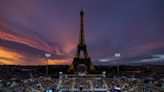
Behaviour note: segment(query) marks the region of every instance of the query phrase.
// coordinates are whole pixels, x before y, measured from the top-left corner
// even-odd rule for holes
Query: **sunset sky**
[[[140,64],[164,64],[164,0],[0,0],[0,64],[6,64],[29,65],[35,65],[46,64],[46,60],[45,53],[51,53],[52,55],[49,59],[49,64],[70,64],[76,52],[76,47],[78,43],[79,39],[80,21],[80,11],[83,6],[84,14],[84,27],[86,39],[87,49],[90,57],[93,64],[109,65],[122,64],[129,64],[133,65]],[[122,55],[119,57],[114,57],[114,53],[119,53]]]

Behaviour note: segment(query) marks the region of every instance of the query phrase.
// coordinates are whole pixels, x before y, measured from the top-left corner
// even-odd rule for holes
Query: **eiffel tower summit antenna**
[[[79,43],[77,47],[77,51],[75,57],[74,56],[73,61],[69,69],[69,72],[76,72],[78,70],[78,66],[81,65],[85,65],[85,69],[84,70],[90,73],[94,72],[95,69],[91,62],[91,60],[88,54],[87,49],[85,42],[84,26],[84,13],[82,9],[80,12],[80,30],[79,39]],[[83,53],[81,53],[82,51]],[[80,55],[82,54],[82,56]]]
[[[85,0],[82,0],[81,9],[82,10],[84,10],[84,6]]]

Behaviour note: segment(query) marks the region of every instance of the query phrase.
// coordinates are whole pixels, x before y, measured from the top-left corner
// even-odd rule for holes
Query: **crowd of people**
[[[148,90],[145,85],[149,86],[149,83],[143,83],[145,82],[144,79],[135,78],[123,77],[103,78],[105,77],[86,77],[82,76],[82,77],[64,78],[62,79],[60,85],[57,86],[64,88],[62,89],[69,91],[70,91],[74,90],[72,91],[79,91],[80,89],[81,88],[86,91],[96,91],[96,90],[100,91],[104,91],[105,89],[105,91],[114,92],[112,91],[116,88],[118,88],[123,92],[149,92],[153,91],[160,92],[160,90],[156,88],[152,88]]]
[[[73,82],[72,83],[73,79],[71,78],[67,78],[60,80],[59,84],[58,89],[69,90],[71,90]]]
[[[119,87],[122,91],[123,92],[144,92],[143,88],[142,87],[143,85],[141,80],[140,79],[132,78],[128,78],[122,77],[124,78],[107,78],[106,81],[108,85],[108,90],[112,91],[114,87]]]
[[[89,81],[89,79],[81,78],[77,78],[76,77],[75,82],[74,88],[79,89],[79,87],[82,87],[84,89],[91,89],[90,79]]]
[[[74,74],[76,75],[71,75],[71,77],[67,76],[63,76],[65,75],[61,73],[61,77],[59,73],[59,78],[51,78],[45,77],[45,75],[39,72],[34,71],[30,71],[31,67],[25,68],[23,68],[23,69],[19,67],[15,68],[15,66],[5,66],[7,67],[1,66],[0,71],[1,72],[0,77],[0,92],[46,92],[46,90],[50,89],[56,91],[50,91],[53,92],[63,91],[62,92],[76,91],[78,92],[79,90],[88,91],[100,91],[98,92],[105,91],[112,92],[116,89],[121,91],[122,92],[164,92],[164,75],[162,71],[160,71],[153,73],[148,77],[131,77],[127,76],[117,77],[107,77],[102,74],[96,75],[92,74],[94,75],[88,74],[89,75],[80,74],[82,75]]]
[[[22,79],[8,80],[9,81],[3,80],[5,81],[1,80],[0,83],[0,92],[43,92],[47,89],[55,89],[57,87],[58,81],[57,79],[54,79],[42,77],[42,78],[27,79],[21,80]]]
[[[44,77],[29,79],[20,79],[4,80],[0,80],[0,92],[45,92],[45,90],[50,89],[56,90],[56,92],[60,90],[63,91],[79,91],[81,87],[83,91],[84,90],[93,91],[99,90],[99,92],[101,92],[101,90],[111,92],[116,88],[121,90],[121,92],[149,92],[154,91],[159,92],[163,90],[163,88],[160,89],[153,85],[152,86],[152,82],[144,83],[146,82],[142,79],[133,78],[121,77],[106,78],[96,77],[86,77],[82,76],[84,77],[65,78],[60,79],[54,78],[50,78]],[[160,82],[163,83],[164,83],[164,81]]]
[[[98,78],[93,78],[92,80],[93,84],[93,88],[106,88],[106,82],[105,84],[104,79]]]

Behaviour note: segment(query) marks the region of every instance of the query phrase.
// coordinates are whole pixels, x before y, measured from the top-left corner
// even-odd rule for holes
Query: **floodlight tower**
[[[46,74],[48,77],[48,66],[49,62],[48,64],[48,58],[51,57],[51,54],[47,53],[45,53],[46,61],[47,59],[46,68]]]
[[[120,73],[119,68],[119,62],[117,60],[117,74],[119,77],[119,71]],[[119,58],[120,57],[120,53],[116,53],[113,55],[117,58]]]

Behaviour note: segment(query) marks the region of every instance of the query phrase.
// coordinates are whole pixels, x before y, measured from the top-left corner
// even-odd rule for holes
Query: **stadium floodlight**
[[[117,72],[119,77],[119,71],[120,73],[119,68],[119,62],[117,60]],[[122,55],[120,53],[116,53],[113,55],[117,58],[118,58]]]
[[[120,53],[115,53],[114,56],[116,57],[120,57]]]
[[[52,56],[51,55],[50,53],[45,53],[45,57],[47,58],[46,70],[46,74],[48,77],[48,58]]]
[[[51,57],[51,54],[49,53],[45,53],[45,55],[47,58]]]

